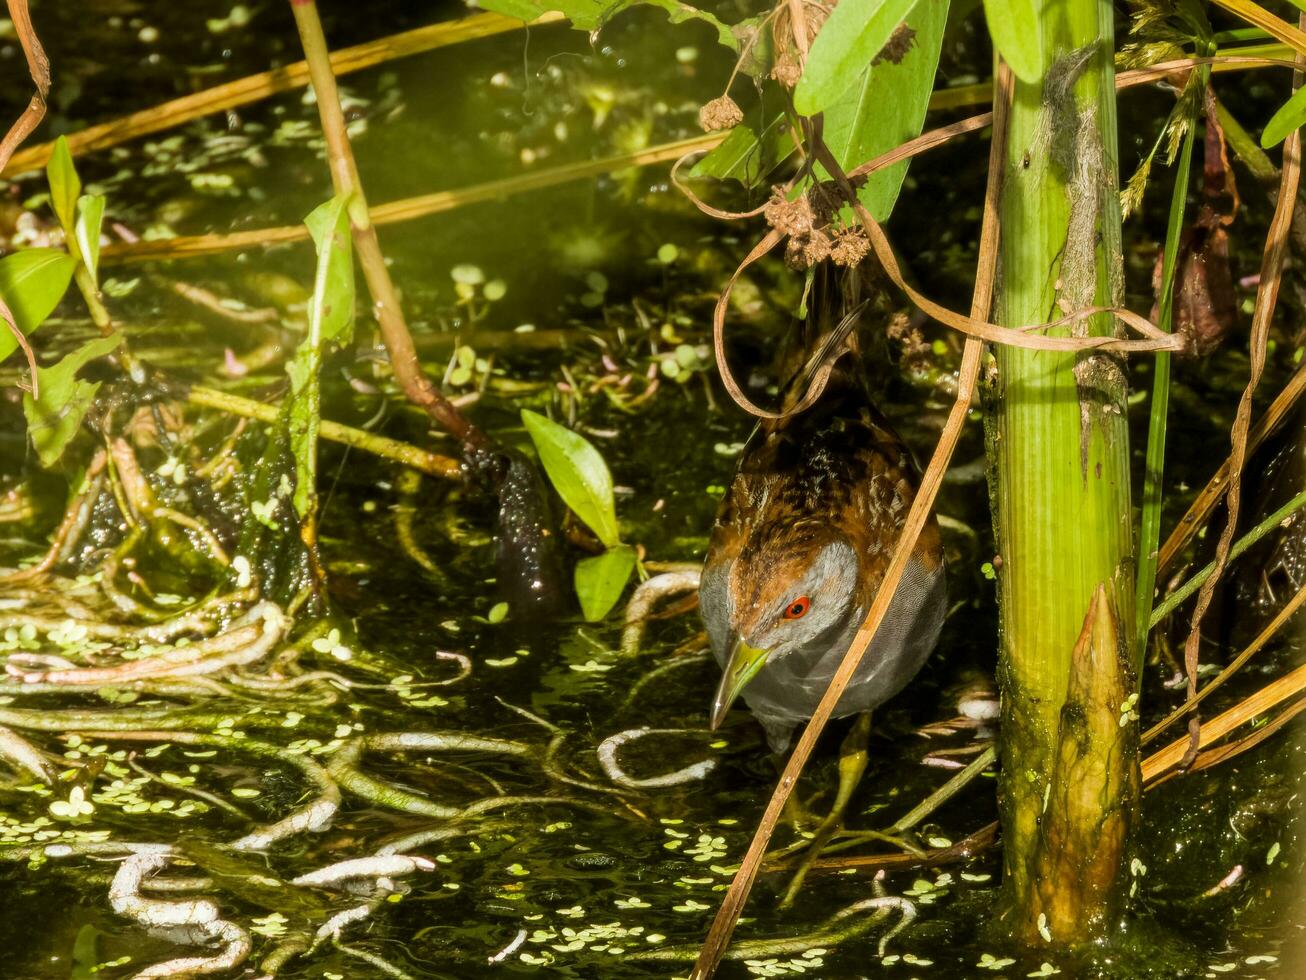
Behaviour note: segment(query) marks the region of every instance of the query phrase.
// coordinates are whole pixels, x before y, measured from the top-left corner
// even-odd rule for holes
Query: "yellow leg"
[[[842,743],[838,767],[839,785],[831,810],[818,827],[815,835],[808,845],[806,853],[787,890],[779,907],[787,908],[795,901],[811,865],[830,838],[842,825],[842,818],[850,800],[865,771],[868,761],[868,745],[871,722],[870,712],[865,712],[858,717]]]

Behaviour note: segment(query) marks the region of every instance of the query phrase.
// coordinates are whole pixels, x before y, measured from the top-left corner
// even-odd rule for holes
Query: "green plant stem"
[[[997,750],[995,746],[990,746],[982,751],[975,759],[896,822],[885,833],[895,837],[912,828],[936,810],[993,764],[997,757]]]
[[[1291,516],[1306,505],[1306,491],[1303,491],[1264,519],[1234,543],[1230,549],[1229,561],[1235,560]],[[1153,610],[1148,625],[1153,628],[1198,590],[1213,572],[1216,563],[1210,562],[1171,594]]]
[[[1144,471],[1135,602],[1135,655],[1141,659],[1146,651],[1150,616],[1154,598],[1163,495],[1163,481],[1170,380],[1171,354],[1161,350],[1155,357]],[[1163,331],[1171,333],[1175,277],[1180,239],[1183,233],[1184,219],[1199,112],[1203,98],[1193,100],[1193,109],[1176,167],[1164,249],[1157,325]],[[1209,79],[1209,67],[1204,66],[1193,79],[1199,95],[1204,95]]]
[[[999,679],[1002,685],[1000,794],[1004,847],[1003,922],[1018,942],[1077,945],[1107,934],[1125,898],[1119,875],[1134,801],[1125,769],[1137,772],[1137,752],[1125,743],[1126,733],[1093,739],[1076,775],[1060,771],[1064,753],[1062,707],[1085,664],[1104,664],[1113,676],[1083,687],[1097,695],[1133,684],[1118,676],[1133,660],[1097,650],[1097,644],[1118,635],[1122,651],[1132,647],[1134,589],[1125,378],[1110,357],[1029,351],[1001,345],[986,393],[995,529],[1002,562],[998,575],[1000,618]],[[996,307],[996,322],[1009,325],[1049,322],[1069,310],[1121,304],[1123,287],[1113,51],[1114,7],[1108,0],[1069,0],[1039,7],[1038,22],[1021,28],[1041,32],[1042,78],[1015,84],[1002,195],[1001,282]],[[1089,608],[1121,627],[1094,629],[1087,652],[1079,652]],[[1115,728],[1120,702],[1091,705],[1092,715],[1080,720],[1097,732],[1100,714],[1109,711]],[[1105,314],[1084,323],[1090,334],[1111,334],[1116,324]],[[1094,598],[1105,585],[1104,606]]]
[[[92,274],[82,250],[74,227],[63,227],[66,246],[75,263],[74,280],[90,314],[93,324],[103,336],[110,337],[119,333],[108,310],[103,301],[97,282]],[[125,336],[112,356],[119,361],[134,383],[141,384],[145,382],[147,374],[143,365],[131,352]]]
[[[325,439],[353,447],[396,462],[415,470],[444,479],[461,480],[461,468],[458,460],[425,451],[413,445],[328,420],[322,420],[319,434]],[[271,424],[278,422],[279,412],[277,407],[214,389],[196,386],[187,391],[187,401],[192,404]]]

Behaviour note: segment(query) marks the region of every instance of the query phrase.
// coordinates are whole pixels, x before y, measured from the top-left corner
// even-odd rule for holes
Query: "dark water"
[[[684,976],[689,965],[642,961],[640,953],[700,941],[775,780],[759,729],[740,713],[717,735],[704,729],[714,672],[701,655],[674,652],[700,629],[694,614],[654,623],[639,655],[619,655],[620,626],[565,622],[542,628],[488,622],[495,602],[489,509],[471,493],[423,481],[414,498],[401,494],[398,468],[324,445],[322,541],[350,663],[309,651],[314,664],[381,687],[352,689],[328,707],[250,697],[208,705],[257,740],[319,758],[356,732],[461,731],[518,740],[532,749],[525,760],[477,753],[368,756],[367,773],[453,806],[495,796],[558,796],[454,822],[449,838],[414,849],[436,864],[341,941],[417,977],[541,976],[631,978]],[[382,240],[429,366],[440,375],[458,336],[492,360],[454,390],[469,393],[494,369],[472,413],[501,439],[522,445],[521,406],[573,416],[610,461],[624,534],[660,562],[701,560],[711,516],[748,425],[707,382],[705,342],[715,287],[749,246],[751,232],[704,219],[668,188],[664,166],[577,182],[383,229]],[[1144,801],[1136,910],[1119,943],[1091,965],[1004,947],[985,932],[996,900],[998,858],[884,876],[879,886],[914,900],[918,918],[880,954],[882,926],[850,942],[727,964],[721,976],[930,977],[1093,975],[1124,977],[1293,976],[1301,967],[1301,728],[1292,727],[1230,764],[1162,786]],[[595,46],[558,26],[448,48],[347,77],[359,165],[373,204],[690,136],[699,103],[717,94],[729,70],[706,29],[639,12],[618,17]],[[220,232],[294,223],[329,194],[312,107],[296,92],[79,160],[83,179],[109,193],[109,215],[141,234]],[[38,5],[34,14],[55,68],[51,135],[296,58],[297,40],[284,4],[250,5],[250,25],[216,32],[205,20],[229,17],[228,3],[162,4]],[[97,840],[230,842],[251,825],[186,791],[217,793],[263,824],[304,803],[308,791],[295,768],[239,753],[46,737],[41,745],[72,760],[108,759],[89,796],[95,811],[76,824],[50,814],[54,794],[9,775],[0,787],[0,849]],[[976,467],[962,467],[941,496],[954,605],[938,652],[918,682],[878,716],[867,776],[854,802],[854,827],[885,828],[950,775],[922,758],[975,744],[974,731],[920,735],[921,727],[954,718],[957,686],[991,667],[994,633],[986,489]],[[0,977],[51,978],[98,976],[122,977],[179,951],[112,914],[105,897],[113,862],[7,861],[0,901]],[[213,382],[228,355],[242,359],[269,338],[258,329],[200,315],[168,290],[173,277],[261,306],[269,273],[311,284],[311,252],[302,245],[179,263],[108,268],[110,302],[144,358]],[[927,292],[965,304],[978,219],[980,143],[942,149],[913,170],[891,232]],[[1246,360],[1237,354],[1183,369],[1174,477],[1199,486],[1218,457]],[[372,807],[351,797],[328,831],[291,837],[254,862],[280,878],[374,851],[382,842],[441,822]],[[326,371],[327,416],[440,448],[423,417],[380,394],[363,323],[357,352],[333,357]],[[817,932],[839,910],[874,894],[867,875],[813,875],[795,910],[776,910],[787,876],[763,875],[738,936],[787,938]],[[886,408],[922,457],[940,426],[957,349],[950,337],[938,338],[933,372],[889,384]],[[452,5],[392,3],[323,9],[335,47],[457,14]],[[706,777],[668,790],[613,792],[594,755],[603,739],[639,726],[676,731],[630,744],[621,762],[637,778],[711,759]],[[737,356],[757,360],[797,299],[796,285],[778,265],[757,272]],[[211,892],[228,918],[254,928],[254,965],[286,927],[302,926],[296,903],[251,895],[234,876]],[[996,816],[988,777],[918,827],[921,843],[960,839]],[[646,371],[662,376],[657,394],[627,410],[596,390],[577,400],[558,391],[607,374],[603,353],[643,391]],[[287,977],[382,977],[385,970],[329,945],[281,971]],[[6,530],[5,563],[38,551],[64,490],[42,483],[36,523]],[[818,814],[831,801],[840,726],[833,726],[797,795]],[[1131,225],[1131,301],[1143,309],[1158,219]],[[1150,140],[1166,98],[1142,92],[1126,104],[1125,149]],[[10,404],[1,415],[5,490],[27,474],[20,417]],[[1279,673],[1298,651],[1289,643],[1215,697],[1212,713]],[[469,264],[505,286],[501,299],[460,304],[451,270]],[[1148,665],[1144,702],[1155,717],[1175,701],[1163,664]],[[1237,276],[1252,273],[1266,205],[1251,203]],[[552,733],[512,708],[525,709],[564,732],[555,762],[579,787],[550,778],[543,762]],[[6,701],[5,707],[104,708],[107,694]],[[1289,371],[1299,318],[1284,325],[1266,389]],[[943,64],[957,82],[985,55],[967,49],[964,31]],[[397,520],[414,506],[413,536],[435,569],[423,569],[400,543]],[[277,363],[227,385],[251,395],[277,381]],[[80,304],[67,303],[56,339],[85,330]],[[978,419],[957,454],[963,465],[983,455]],[[470,657],[471,676],[441,687],[457,670],[440,652]],[[41,176],[18,181],[18,201],[44,190]],[[145,781],[127,763],[132,748],[157,780]],[[495,965],[486,962],[526,930],[523,943]],[[532,346],[521,326],[562,341]],[[2,52],[15,80],[20,66],[11,41]],[[351,902],[326,892],[327,915]],[[662,365],[684,347],[676,379]],[[176,568],[143,570],[181,584]],[[15,81],[6,111],[27,96]],[[1237,881],[1211,892],[1237,866]]]

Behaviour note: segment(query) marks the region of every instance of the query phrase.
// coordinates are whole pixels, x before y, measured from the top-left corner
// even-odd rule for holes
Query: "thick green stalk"
[[[1134,726],[1118,727],[1118,691],[1132,689],[1131,656],[1134,588],[1124,376],[1121,364],[1109,355],[1053,353],[998,347],[988,389],[990,457],[1000,569],[1000,678],[1003,688],[1001,765],[1006,904],[1005,923],[1022,943],[1079,943],[1107,933],[1118,901],[1118,882],[1137,773],[1137,750],[1098,736],[1068,755],[1061,747],[1086,731],[1136,736]],[[1017,82],[1011,112],[1001,214],[1001,270],[996,320],[1010,326],[1050,322],[1075,309],[1120,303],[1123,292],[1113,64],[1113,8],[1109,0],[1068,0],[1043,6],[1037,27],[1042,39],[1043,71],[1040,83]],[[1113,333],[1113,318],[1103,314],[1075,327],[1054,328],[1048,333]],[[1062,719],[1070,688],[1078,690],[1072,718]],[[1078,871],[1072,879],[1057,876],[1073,859]],[[1110,712],[1111,726],[1098,724]]]

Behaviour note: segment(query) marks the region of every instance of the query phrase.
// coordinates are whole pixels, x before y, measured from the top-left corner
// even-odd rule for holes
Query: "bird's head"
[[[806,522],[774,528],[770,533],[754,534],[730,566],[724,583],[725,607],[714,616],[704,603],[704,616],[715,641],[725,645],[727,660],[711,713],[711,726],[715,729],[746,686],[768,665],[798,652],[823,653],[845,632],[860,607],[858,554],[849,539],[824,523]]]

